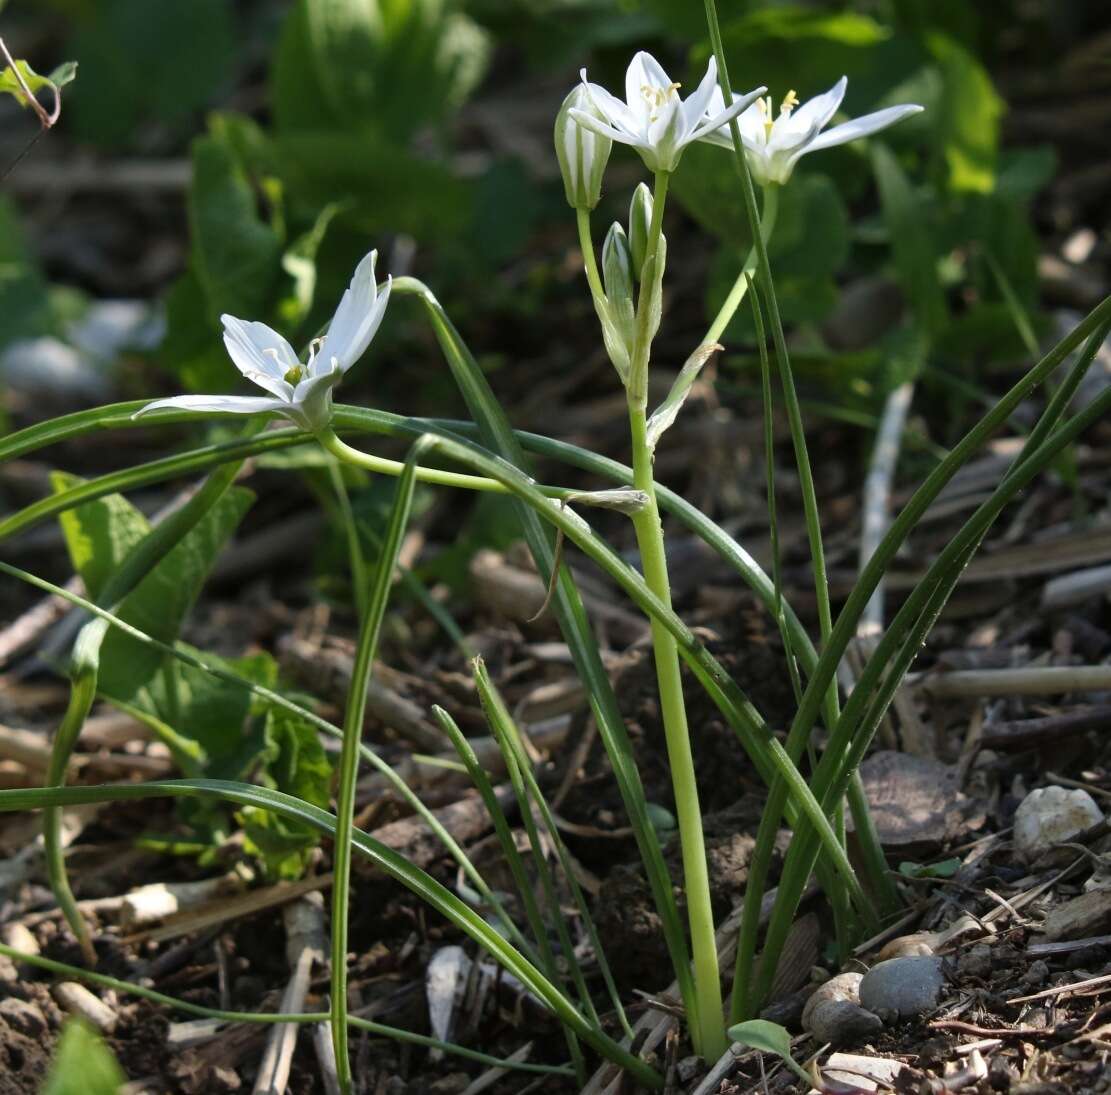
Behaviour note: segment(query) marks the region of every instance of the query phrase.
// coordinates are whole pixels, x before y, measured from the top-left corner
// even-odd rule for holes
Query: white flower
[[[761,185],[786,183],[798,159],[804,154],[842,144],[876,132],[922,110],[920,105],[908,104],[887,108],[843,123],[825,132],[821,132],[840,107],[847,85],[847,78],[843,76],[830,90],[800,105],[793,89],[783,100],[778,117],[774,117],[771,98],[759,99],[740,114],[738,124],[749,167],[755,182]],[[704,139],[716,144],[732,148],[732,139],[728,129],[709,133]],[[721,112],[724,101],[720,88],[715,88],[707,110],[707,118]],[[734,96],[734,107],[740,98]]]
[[[271,394],[265,396],[186,395],[157,400],[142,408],[135,416],[163,408],[244,414],[275,412],[285,415],[303,428],[314,431],[325,427],[331,419],[331,389],[367,349],[382,320],[390,292],[390,281],[379,295],[375,275],[377,251],[372,251],[361,260],[334,314],[326,335],[312,344],[307,363],[302,364],[288,341],[265,323],[244,321],[226,314],[221,317],[224,327],[224,344],[234,364],[245,377]]]
[[[572,108],[569,115],[582,126],[610,139],[637,148],[649,170],[670,172],[676,168],[683,149],[693,141],[703,139],[736,116],[767,89],[761,87],[736,100],[727,110],[719,94],[720,110],[707,112],[718,79],[716,61],[711,57],[704,77],[694,93],[684,100],[677,94],[680,84],[672,82],[660,64],[648,53],[641,51],[635,55],[626,72],[626,101],[622,101],[598,85],[587,82],[585,68],[581,73],[583,83],[594,105],[605,120],[601,121],[592,113]]]

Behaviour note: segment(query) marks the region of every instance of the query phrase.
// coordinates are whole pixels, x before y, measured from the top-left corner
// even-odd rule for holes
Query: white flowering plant
[[[0,459],[12,460],[87,433],[215,419],[247,422],[239,435],[91,480],[65,479],[53,495],[0,518],[0,539],[140,486],[204,472],[200,487],[156,524],[136,521],[80,595],[2,561],[0,572],[67,599],[84,613],[69,661],[70,693],[43,789],[0,790],[0,810],[44,808],[47,867],[54,893],[91,969],[79,970],[0,946],[1,953],[212,1019],[273,1024],[329,1022],[340,1090],[355,1089],[348,1040],[351,1029],[437,1046],[493,1066],[588,1080],[586,1049],[653,1090],[665,1080],[643,1054],[525,740],[480,658],[474,660],[474,683],[534,857],[530,877],[489,773],[448,709],[432,712],[486,806],[524,909],[524,925],[407,781],[362,737],[368,690],[418,483],[508,496],[579,676],[614,772],[660,921],[692,1047],[709,1061],[728,1053],[728,1031],[760,1015],[807,881],[815,874],[830,905],[842,954],[899,910],[900,901],[872,823],[857,771],[893,696],[968,561],[1005,505],[1111,405],[1109,392],[1075,413],[1068,404],[1111,323],[1111,300],[1101,303],[1012,387],[940,461],[869,551],[852,591],[835,617],[825,570],[822,522],[769,251],[780,190],[792,186],[800,157],[878,133],[922,109],[907,103],[838,122],[847,80],[807,100],[788,90],[776,114],[764,84],[734,95],[713,0],[705,0],[713,56],[689,96],[649,53],[637,52],[627,67],[623,98],[586,78],[567,94],[554,122],[554,143],[602,343],[627,399],[630,466],[567,443],[513,429],[476,360],[429,286],[410,276],[383,277],[374,249],[359,262],[325,330],[299,354],[283,335],[263,321],[222,315],[224,348],[233,368],[266,394],[180,395],[99,407],[43,422],[0,439]],[[203,1007],[101,974],[86,920],[70,889],[62,843],[61,810],[71,804],[153,798],[220,800],[332,837],[331,962],[328,1012],[244,1013]],[[326,720],[274,684],[177,641],[176,628],[212,558],[187,582],[166,582],[175,553],[203,538],[212,557],[249,501],[233,484],[244,460],[306,444],[317,447],[334,470],[345,466],[397,478],[376,568],[368,571],[352,534],[351,563],[360,627],[342,725]],[[98,694],[109,694],[111,636],[126,636],[133,671],[179,663],[242,694],[262,712],[281,712],[340,742],[333,805],[238,778],[190,778],[123,784],[68,786],[70,755]],[[348,1010],[348,922],[355,854],[405,886],[499,963],[565,1030],[570,1064],[528,1064],[374,1023]],[[782,590],[777,556],[769,577],[734,537],[656,479],[654,456],[741,305],[747,301],[758,336],[766,436],[771,437],[773,403],[781,407],[789,428],[806,523],[819,628],[810,636]],[[665,313],[668,267],[684,259],[663,235],[671,177],[693,144],[711,145],[737,172],[733,202],[746,216],[752,244],[719,311],[691,349],[660,405],[649,407],[649,378]],[[666,514],[701,539],[753,590],[781,631],[797,705],[789,727],[772,727],[731,673],[673,608],[663,520]],[[686,917],[682,918],[624,719],[575,580],[561,557],[567,543],[590,558],[649,619],[656,690],[673,791]],[[767,797],[743,898],[731,992],[723,1001],[723,980],[686,697],[693,686],[706,692],[767,786]],[[1081,346],[1012,465],[880,633],[848,697],[838,691],[838,669],[897,552],[939,491],[1027,397]],[[422,308],[471,417],[464,423],[414,418],[336,402],[336,391],[405,298]],[[461,869],[455,890],[355,826],[356,785],[362,763],[371,764],[428,825]],[[623,144],[635,151],[648,176],[629,193],[627,221],[611,223],[598,246],[594,222],[612,157]],[[547,848],[558,862],[608,993],[612,1022],[603,1020],[564,920]],[[640,565],[625,559],[586,516],[601,508],[629,517]],[[539,484],[529,469],[536,455],[594,476],[596,491]],[[785,821],[794,834],[762,940],[761,913],[776,834]],[[146,582],[181,586],[168,621],[134,611]],[[402,439],[410,447],[402,462],[375,454],[358,438]],[[175,753],[187,776],[189,757],[172,724],[146,713]],[[859,855],[850,859],[845,834],[845,811],[852,815]],[[776,530],[774,483],[768,479],[769,526]]]

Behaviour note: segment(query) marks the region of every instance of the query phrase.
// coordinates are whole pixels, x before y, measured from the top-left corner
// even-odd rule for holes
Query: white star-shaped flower
[[[581,71],[582,80],[592,102],[604,120],[589,112],[572,108],[570,115],[578,124],[603,136],[637,149],[650,171],[672,172],[677,165],[683,149],[693,141],[704,139],[743,111],[767,89],[762,87],[736,99],[730,108],[725,108],[719,92],[720,110],[709,110],[717,80],[717,62],[711,57],[704,77],[695,91],[684,100],[679,95],[680,84],[672,81],[659,63],[648,53],[641,51],[635,55],[626,72],[626,98],[624,102],[601,87],[588,81],[585,68]]]
[[[915,104],[906,104],[883,109],[848,121],[822,132],[841,105],[847,85],[847,78],[843,76],[830,90],[800,105],[794,91],[790,91],[781,105],[778,116],[774,116],[771,99],[758,99],[746,107],[737,120],[749,167],[755,182],[764,185],[787,182],[799,158],[805,154],[845,143],[881,130],[924,108]],[[703,138],[711,143],[732,148],[732,140],[729,130],[714,129]],[[719,87],[715,87],[706,111],[707,118],[715,117],[722,110],[724,98]],[[735,95],[734,106],[743,99]]]
[[[313,343],[306,363],[302,364],[287,339],[263,322],[245,321],[226,314],[221,317],[224,327],[224,343],[234,364],[244,376],[270,394],[266,396],[186,395],[157,400],[138,411],[136,416],[163,408],[241,414],[272,412],[282,414],[309,431],[323,429],[332,417],[332,388],[364,353],[381,323],[389,297],[390,281],[379,294],[375,271],[377,252],[373,250],[361,260],[336,310],[325,336]]]

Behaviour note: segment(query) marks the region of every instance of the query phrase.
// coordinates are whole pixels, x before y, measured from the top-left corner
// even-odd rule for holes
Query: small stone
[[[78,982],[59,982],[54,986],[52,991],[56,1000],[65,1010],[86,1020],[102,1033],[109,1034],[113,1032],[119,1019],[113,1009]]]
[[[927,932],[920,932],[890,940],[879,952],[879,959],[884,960],[899,957],[931,955],[935,953],[939,933]]]
[[[39,1008],[29,1002],[12,997],[0,1001],[0,1019],[12,1030],[33,1039],[41,1038],[47,1031],[46,1020]]]
[[[861,1005],[887,1021],[919,1016],[934,1009],[937,1005],[946,980],[943,970],[943,960],[935,956],[909,956],[880,962],[865,974],[860,984],[859,993]]]
[[[1075,855],[1072,851],[1056,847],[1103,820],[1103,813],[1087,791],[1079,788],[1069,789],[1054,785],[1034,790],[1027,794],[1016,811],[1014,821],[1014,842],[1019,853],[1030,863],[1045,857],[1051,862],[1066,861]]]
[[[678,1078],[684,1085],[688,1084],[697,1076],[705,1071],[705,1064],[700,1056],[688,1056],[679,1060],[676,1067]]]
[[[835,1045],[848,1045],[859,1041],[883,1029],[883,1022],[879,1016],[857,1004],[844,1000],[823,1000],[812,1009],[806,1029],[820,1042]]]
[[[878,1016],[860,1006],[859,991],[862,975],[856,972],[845,972],[832,978],[812,993],[803,1009],[802,1026],[820,1042],[842,1045],[858,1041],[881,1029],[883,1024]]]
[[[1049,965],[1043,960],[1038,959],[1032,962],[1023,974],[1021,978],[1022,984],[1028,987],[1037,987],[1045,983],[1049,976]]]
[[[958,961],[958,970],[962,976],[983,979],[991,975],[992,967],[992,952],[990,946],[983,944],[977,944],[961,955]]]

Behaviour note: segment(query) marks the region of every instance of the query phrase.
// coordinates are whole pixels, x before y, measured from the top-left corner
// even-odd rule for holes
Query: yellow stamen
[[[670,98],[677,95],[678,90],[682,85],[678,82],[673,82],[665,88],[661,88],[646,84],[641,87],[641,94],[652,110],[649,116],[649,121],[655,121],[657,116],[655,112],[665,105]]]
[[[789,116],[794,107],[799,106],[799,101],[797,97],[796,91],[793,89],[788,92],[781,105],[780,110],[780,115]]]

